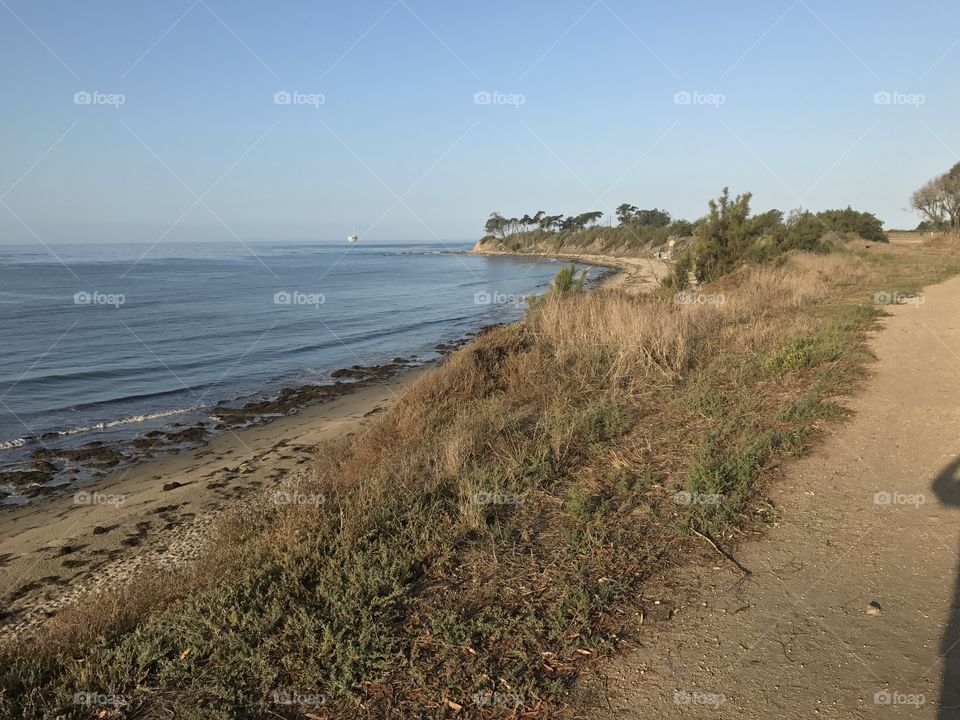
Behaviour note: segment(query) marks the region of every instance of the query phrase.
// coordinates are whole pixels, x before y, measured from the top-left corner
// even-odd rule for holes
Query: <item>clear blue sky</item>
[[[779,0],[640,2],[621,0],[487,1],[240,2],[223,0],[105,1],[1,0],[0,5],[0,147],[0,242],[138,241],[340,239],[354,227],[369,241],[474,240],[492,209],[511,215],[612,210],[622,202],[667,209],[676,216],[696,218],[722,186],[755,193],[754,210],[852,206],[876,213],[891,227],[914,226],[918,219],[906,210],[911,190],[960,159],[960,7],[955,0],[929,0],[921,6],[896,0]],[[323,104],[275,104],[277,92],[323,95]],[[478,91],[522,96],[522,104],[474,103]],[[102,93],[87,104],[75,104],[75,93]],[[874,101],[877,92],[900,93],[888,105]],[[122,94],[123,105],[110,104],[109,94]]]

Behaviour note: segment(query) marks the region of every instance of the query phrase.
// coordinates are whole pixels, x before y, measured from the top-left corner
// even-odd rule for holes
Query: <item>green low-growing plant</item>
[[[221,538],[222,558],[204,579],[173,589],[111,623],[87,624],[86,619],[112,605],[106,600],[56,619],[61,630],[0,649],[0,717],[20,719],[113,717],[292,718],[309,714],[327,718],[495,718],[560,715],[569,688],[586,659],[614,651],[621,640],[643,631],[632,623],[650,581],[709,550],[693,530],[734,554],[737,531],[760,522],[767,471],[780,458],[803,451],[822,422],[842,415],[840,404],[870,360],[863,338],[881,310],[863,301],[886,286],[903,285],[947,264],[941,256],[907,255],[899,262],[792,253],[777,267],[749,268],[723,278],[725,303],[677,306],[664,294],[635,297],[608,291],[581,293],[570,267],[558,293],[532,307],[523,323],[486,331],[404,391],[357,435],[319,447],[304,491],[326,499],[322,504],[277,506],[243,517],[241,535]],[[77,704],[76,693],[121,699],[118,707]],[[510,707],[481,702],[486,692],[516,699]],[[319,705],[278,703],[288,690]]]
[[[583,269],[578,276],[575,263],[568,266],[561,267],[551,282],[547,292],[541,295],[532,297],[527,303],[532,307],[546,300],[571,293],[582,293],[585,288],[588,270]]]

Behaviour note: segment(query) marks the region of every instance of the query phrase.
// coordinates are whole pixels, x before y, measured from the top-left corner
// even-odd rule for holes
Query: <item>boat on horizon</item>
[[[349,235],[347,237],[347,242],[351,244],[357,243],[359,238],[358,237],[354,228],[353,232]]]

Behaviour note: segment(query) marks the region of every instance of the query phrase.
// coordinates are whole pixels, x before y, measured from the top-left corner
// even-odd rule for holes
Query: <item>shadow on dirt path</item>
[[[953,596],[940,646],[942,657],[942,680],[938,716],[938,720],[960,720],[960,565],[958,563]],[[939,500],[944,506],[954,508],[960,507],[960,456],[946,466],[935,479],[931,487]],[[957,557],[960,559],[960,549]]]

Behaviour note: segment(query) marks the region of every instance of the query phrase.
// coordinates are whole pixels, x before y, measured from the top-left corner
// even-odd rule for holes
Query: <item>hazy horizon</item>
[[[466,242],[480,238],[488,214],[606,212],[625,202],[696,220],[723,186],[754,193],[753,210],[847,207],[873,212],[891,229],[914,228],[920,219],[907,209],[911,191],[960,160],[959,98],[944,88],[960,67],[959,8],[945,0],[926,4],[921,28],[913,10],[851,1],[842,7],[820,0],[709,6],[689,1],[647,8],[616,0],[564,1],[542,8],[497,2],[478,6],[408,0],[349,6],[293,2],[277,8],[201,0],[138,7],[112,0],[79,7],[11,0],[0,4],[5,109],[0,124],[5,163],[0,168],[0,244],[312,241],[336,243],[355,228],[365,242]]]

